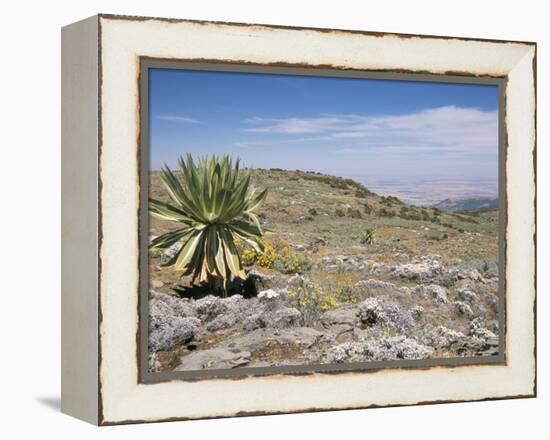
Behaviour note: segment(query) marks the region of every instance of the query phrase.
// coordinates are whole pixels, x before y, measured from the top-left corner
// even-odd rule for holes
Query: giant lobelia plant
[[[150,250],[163,250],[178,242],[182,243],[181,249],[165,264],[186,275],[192,275],[192,281],[207,282],[216,293],[226,297],[228,282],[234,277],[244,278],[245,275],[235,243],[236,239],[240,239],[258,252],[263,252],[263,245],[260,238],[264,233],[256,213],[267,197],[267,188],[257,195],[249,173],[240,172],[238,158],[235,162],[228,154],[220,157],[213,155],[208,158],[201,158],[196,161],[188,154],[185,159],[181,156],[178,161],[180,170],[179,177],[165,165],[159,174],[172,204],[149,198],[149,212],[158,218],[181,223],[181,228],[164,234],[154,239],[150,244]]]

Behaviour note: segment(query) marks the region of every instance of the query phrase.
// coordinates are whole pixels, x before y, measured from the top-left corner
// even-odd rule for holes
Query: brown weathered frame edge
[[[465,38],[449,36],[409,34],[335,29],[306,27],[267,25],[259,25],[240,23],[162,18],[107,14],[97,14],[98,38],[99,81],[98,88],[98,109],[99,113],[98,128],[98,164],[100,164],[102,144],[101,105],[102,80],[101,75],[102,70],[101,61],[101,18],[107,18],[117,20],[139,21],[158,20],[166,22],[188,22],[207,25],[212,24],[220,24],[232,26],[262,26],[277,29],[308,30],[315,30],[321,32],[341,32],[353,34],[357,33],[365,35],[380,36],[392,35],[403,38],[427,38],[504,43],[519,43],[533,46],[535,50],[533,61],[534,91],[535,97],[535,140],[533,149],[534,179],[535,187],[534,208],[536,214],[537,202],[537,192],[536,188],[537,174],[536,166],[537,162],[536,118],[537,110],[536,102],[537,94],[536,68],[537,54],[537,42],[527,41],[501,40],[477,38]],[[526,398],[533,398],[537,396],[537,292],[536,288],[537,274],[536,268],[537,256],[536,238],[537,234],[537,219],[535,214],[534,234],[533,238],[535,254],[534,291],[535,295],[533,307],[534,313],[534,333],[535,343],[534,348],[535,374],[533,390],[532,394],[522,395],[512,395],[503,397],[467,400],[439,401],[400,405],[388,405],[386,407],[426,405],[444,403],[471,402]],[[153,423],[166,421],[187,420],[195,420],[195,418],[169,418],[157,421],[141,420],[129,420],[118,423],[105,422],[102,409],[101,378],[98,374],[98,425],[105,426],[110,425],[140,423]],[[100,252],[102,241],[101,208],[101,202],[99,201],[98,217],[99,221],[98,228],[98,281],[101,282],[101,259]],[[98,337],[99,341],[98,356],[98,367],[101,368],[101,335],[99,330],[101,325],[101,296],[98,294]],[[275,413],[268,414],[280,414],[339,410],[343,408],[324,409],[312,408],[304,410]],[[265,415],[264,413],[241,413],[234,416],[242,416]],[[380,406],[372,405],[367,406],[344,408],[351,409],[376,408]],[[101,196],[102,183],[100,175],[98,175],[98,189]],[[202,419],[211,418],[227,418],[224,416],[217,417],[202,417]],[[461,75],[459,71],[454,74]],[[101,290],[101,283],[98,288]]]

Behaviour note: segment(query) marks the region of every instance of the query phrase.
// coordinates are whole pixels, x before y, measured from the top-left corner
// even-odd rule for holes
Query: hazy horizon
[[[489,195],[498,193],[498,86],[488,85],[297,76],[265,74],[213,72],[167,69],[151,69],[149,78],[150,168],[159,169],[164,163],[176,168],[176,158],[189,152],[195,156],[228,153],[240,158],[244,167],[298,169],[354,178],[368,186],[396,190],[402,197],[431,199],[440,192]],[[439,185],[429,185],[430,181],[440,181]]]

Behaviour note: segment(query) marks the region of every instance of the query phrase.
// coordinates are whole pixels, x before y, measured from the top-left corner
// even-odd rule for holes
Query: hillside
[[[425,208],[406,205],[396,198],[378,196],[360,184],[352,180],[312,173],[272,169],[266,170],[252,170],[255,185],[259,188],[269,187],[268,197],[260,213],[264,226],[269,229],[267,240],[275,241],[280,240],[292,246],[307,250],[315,249],[318,255],[325,255],[354,252],[361,253],[366,251],[375,261],[394,261],[398,252],[400,259],[412,258],[419,255],[437,254],[449,259],[475,258],[480,259],[495,259],[498,254],[498,209],[460,213],[444,212],[436,208]],[[168,201],[157,173],[153,172],[151,178],[151,197]],[[373,245],[365,246],[360,243],[361,232],[367,228],[375,228],[376,239]],[[164,229],[172,229],[175,225],[152,218],[151,233],[157,235]]]
[[[151,370],[157,371],[312,363],[489,355],[498,354],[498,209],[446,213],[436,208],[424,208],[408,205],[393,197],[381,197],[353,180],[301,171],[255,169],[251,171],[256,187],[269,189],[269,195],[259,214],[265,229],[266,252],[259,255],[238,244],[248,278],[231,284],[231,298],[213,298],[206,286],[190,286],[190,279],[162,265],[171,252],[150,255],[151,298],[150,331]],[[168,201],[157,172],[151,172],[150,197]],[[151,217],[150,236],[157,236],[178,226]],[[374,242],[366,244],[361,238],[368,227],[374,230]],[[178,331],[173,327],[176,321],[182,324]]]

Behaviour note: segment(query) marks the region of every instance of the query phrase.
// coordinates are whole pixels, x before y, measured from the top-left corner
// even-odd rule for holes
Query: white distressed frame
[[[352,32],[286,28],[108,16],[99,16],[100,122],[99,138],[100,218],[101,232],[99,284],[99,390],[97,420],[98,424],[108,424],[300,411],[414,404],[445,401],[461,401],[534,396],[536,392],[535,319],[535,168],[535,44],[529,43],[501,42],[430,37],[410,37]],[[438,74],[453,73],[507,77],[505,110],[508,147],[506,165],[507,188],[506,337],[506,365],[448,366],[423,369],[391,369],[374,372],[348,372],[299,376],[280,375],[233,380],[228,378],[143,384],[139,383],[136,335],[138,331],[138,209],[139,205],[138,146],[139,131],[138,80],[141,57],[194,60],[212,60],[266,64],[280,63],[384,71],[419,71]]]

